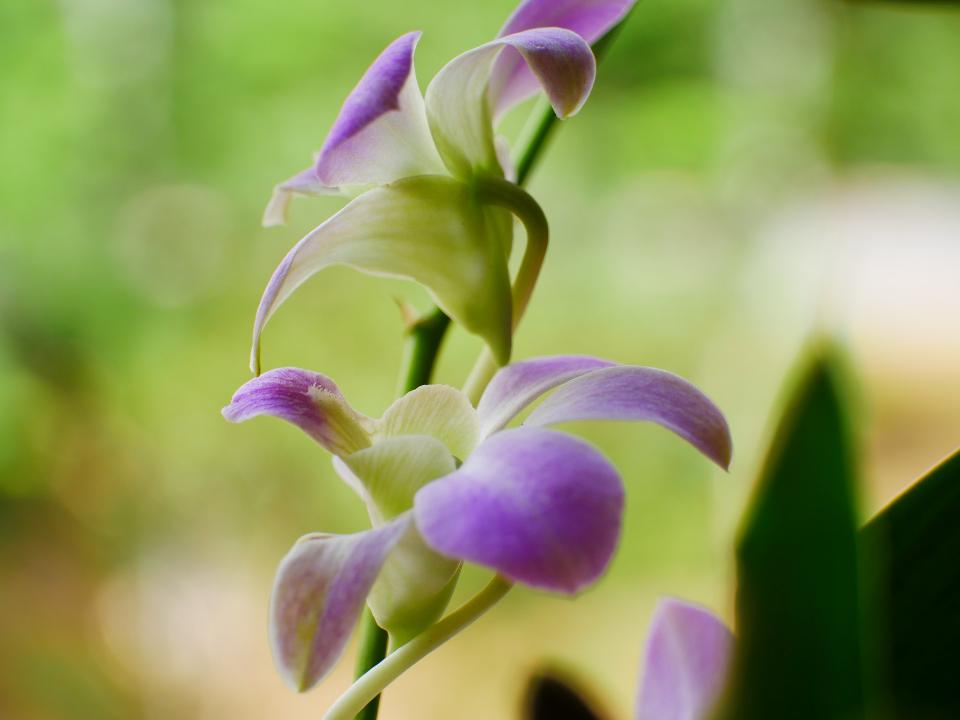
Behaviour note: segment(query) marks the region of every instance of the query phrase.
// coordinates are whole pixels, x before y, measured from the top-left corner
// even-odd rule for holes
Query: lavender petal
[[[671,373],[654,368],[633,366],[619,366],[599,369],[568,381],[562,385],[529,415],[525,425],[542,426],[571,421],[588,420],[619,420],[656,422],[686,440],[721,467],[728,468],[732,452],[732,442],[725,418],[712,401],[691,383]]]
[[[618,473],[603,456],[587,443],[562,433],[536,428],[519,428],[498,433],[482,443],[457,471],[422,488],[416,495],[414,509],[417,526],[428,545],[444,555],[482,564],[513,580],[539,588],[573,595],[599,578],[608,565],[619,539],[624,493]]]
[[[502,428],[519,413],[546,392],[569,380],[596,369],[613,366],[612,362],[587,356],[546,356],[512,363],[498,371],[485,390],[478,404],[477,410],[480,419],[482,436],[486,436]]]
[[[296,368],[282,368],[272,370],[247,382],[237,390],[228,406],[221,411],[229,422],[239,423],[260,415],[270,415],[287,421],[299,427],[311,437],[336,455],[346,455],[369,446],[372,421],[349,406],[333,381],[324,375]]]
[[[495,101],[502,88],[489,82],[493,63],[500,54],[508,51],[518,56],[531,69],[559,117],[567,117],[576,113],[588,96],[595,78],[596,62],[590,46],[576,33],[560,28],[538,28],[502,37],[458,56],[441,69],[427,88],[426,105],[430,126],[437,147],[451,173],[459,177],[468,177],[474,170],[500,171],[494,138],[490,105],[491,98]]]
[[[734,640],[732,634],[722,622],[706,609],[675,599],[665,599],[659,604],[654,616],[645,651],[644,674],[638,695],[636,720],[707,720],[723,688]]]
[[[637,0],[524,0],[507,21],[499,35],[504,36],[535,28],[558,27],[573,31],[592,44],[622,19],[633,6]],[[539,88],[539,81],[517,52],[507,51],[496,59],[491,78],[491,86],[498,89],[494,99],[494,117],[499,116],[511,107],[537,92]]]
[[[313,534],[300,539],[282,561],[276,577],[270,610],[270,640],[276,666],[287,684],[300,693],[307,690],[325,676],[338,660],[363,609],[365,601],[388,555],[410,524],[410,515],[405,515],[391,523],[376,529],[351,535]]]
[[[412,56],[421,33],[412,31],[392,42],[374,62],[347,98],[318,155],[315,168],[318,180],[326,186],[340,186],[385,184],[403,177],[442,172],[443,166],[433,144],[425,115],[423,99],[417,84]]]

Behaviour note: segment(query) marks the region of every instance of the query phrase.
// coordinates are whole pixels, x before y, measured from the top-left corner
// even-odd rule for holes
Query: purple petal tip
[[[221,412],[226,420],[236,424],[261,415],[274,416],[296,425],[319,443],[336,454],[345,454],[369,445],[369,437],[364,424],[369,421],[347,405],[336,385],[327,376],[296,368],[280,368],[272,370],[249,381],[239,388],[228,405]]]
[[[414,50],[421,35],[421,31],[412,31],[396,39],[382,51],[347,98],[317,157],[316,170],[319,178],[329,184],[336,184],[336,178],[330,177],[332,166],[336,164],[333,157],[341,146],[386,113],[400,109],[400,96],[408,77],[412,71]]]

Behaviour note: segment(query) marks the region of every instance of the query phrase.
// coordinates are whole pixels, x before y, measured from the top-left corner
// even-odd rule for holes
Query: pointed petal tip
[[[236,423],[241,422],[237,419],[236,410],[232,404],[223,407],[220,412],[223,418],[227,421],[232,423]]]
[[[338,195],[342,190],[338,187],[324,184],[316,175],[315,169],[312,165],[273,187],[271,196],[262,216],[262,225],[267,228],[285,224],[292,199],[298,196],[325,196]]]
[[[724,471],[729,472],[733,456],[733,449],[732,438],[728,426],[724,422],[724,432],[722,443],[719,448],[715,461]]]
[[[261,225],[265,228],[271,228],[285,225],[290,201],[290,193],[279,188],[275,188],[270,200],[264,211],[261,221]]]

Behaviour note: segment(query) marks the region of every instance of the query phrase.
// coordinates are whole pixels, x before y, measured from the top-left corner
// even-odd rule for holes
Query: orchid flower
[[[717,617],[704,608],[672,598],[661,601],[656,610],[646,645],[644,676],[638,694],[635,720],[709,720],[724,687],[734,642],[733,634]]]
[[[496,39],[458,56],[441,69],[421,96],[412,59],[420,33],[412,32],[395,39],[379,56],[347,98],[312,166],[277,186],[263,218],[266,225],[282,223],[293,195],[345,194],[355,199],[297,243],[276,269],[262,297],[255,321],[251,366],[258,373],[261,332],[272,314],[303,281],[327,266],[340,263],[370,274],[411,279],[425,286],[442,309],[467,330],[482,337],[500,365],[509,360],[512,332],[533,287],[545,249],[546,235],[538,205],[509,180],[512,174],[503,141],[495,135],[494,124],[509,109],[542,88],[559,118],[569,117],[580,109],[593,86],[596,64],[589,43],[600,37],[626,14],[636,0],[527,0],[518,7]],[[527,250],[512,293],[508,268],[512,242],[512,222],[508,211],[520,217],[527,229]]]
[[[663,370],[618,364],[586,356],[554,356],[516,362],[497,371],[475,408],[461,391],[445,385],[425,385],[396,400],[378,420],[354,411],[329,377],[296,368],[274,369],[242,385],[222,414],[237,423],[259,415],[271,415],[295,424],[332,453],[338,474],[364,499],[373,528],[353,535],[312,534],[300,539],[281,563],[273,591],[270,621],[273,653],[282,675],[293,688],[304,691],[321,679],[336,663],[366,602],[397,646],[421,633],[444,612],[463,560],[486,566],[508,581],[567,595],[581,591],[602,576],[619,541],[624,491],[619,474],[593,446],[548,426],[578,420],[654,421],[678,435],[724,469],[730,461],[731,442],[727,424],[717,407],[691,383]],[[548,392],[518,428],[506,426]],[[345,710],[335,717],[353,717]]]

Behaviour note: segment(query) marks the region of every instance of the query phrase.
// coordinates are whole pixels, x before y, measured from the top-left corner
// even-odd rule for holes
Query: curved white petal
[[[347,265],[370,274],[411,279],[427,287],[440,307],[466,329],[484,338],[501,362],[510,356],[512,300],[504,248],[510,240],[502,236],[504,226],[475,201],[469,185],[443,176],[420,176],[367,191],[300,241],[280,264],[266,288],[257,313],[253,336],[252,365],[255,372],[259,369],[259,346],[262,329],[275,311],[301,283],[324,268],[334,264]]]
[[[494,140],[491,97],[494,101],[500,88],[490,85],[492,67],[498,56],[505,51],[517,54],[531,70],[546,93],[558,116],[567,117],[577,112],[589,94],[595,78],[596,66],[594,55],[586,41],[574,32],[560,28],[537,28],[505,36],[460,55],[445,66],[430,83],[426,92],[427,115],[436,145],[447,167],[457,176],[468,176],[474,169],[501,174]]]

